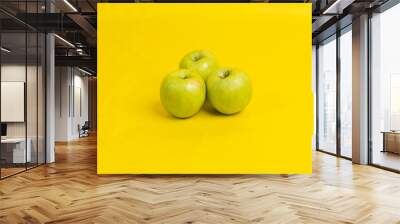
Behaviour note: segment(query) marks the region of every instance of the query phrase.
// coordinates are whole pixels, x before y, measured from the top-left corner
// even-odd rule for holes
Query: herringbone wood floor
[[[314,175],[275,175],[173,176],[96,176],[96,142],[94,137],[79,141],[57,145],[57,163],[40,167],[10,178],[0,181],[0,223],[164,223],[168,224],[193,223],[328,223],[400,223],[400,175],[371,167],[354,165],[348,161],[320,153],[314,153]]]

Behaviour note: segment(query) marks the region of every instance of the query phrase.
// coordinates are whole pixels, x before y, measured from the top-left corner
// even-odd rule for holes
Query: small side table
[[[393,153],[400,154],[400,131],[384,131],[380,133],[384,134],[383,135],[383,148],[382,152],[389,152]]]
[[[2,159],[6,159],[7,163],[20,164],[28,162],[31,162],[31,156],[32,158],[31,149],[32,142],[30,138],[24,139],[26,138],[7,138],[1,140],[1,144],[5,147],[4,151],[6,155],[6,158],[2,158]],[[25,146],[26,142],[24,141],[27,141],[27,146],[25,151]]]

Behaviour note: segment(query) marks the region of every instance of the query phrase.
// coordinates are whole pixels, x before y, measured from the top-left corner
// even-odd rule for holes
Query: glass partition
[[[38,152],[37,154],[38,146],[38,141],[37,137],[38,131],[38,100],[38,85],[38,47],[37,49],[38,36],[36,32],[29,31],[27,34],[27,79],[26,83],[27,93],[26,103],[27,123],[27,138],[28,146],[27,150],[31,152],[30,155],[30,159],[27,164],[28,169],[37,165]]]
[[[0,12],[0,45],[1,49],[0,66],[0,88],[1,92],[0,103],[1,138],[0,151],[0,177],[1,179],[37,166],[41,164],[45,163],[45,63],[46,58],[45,45],[46,43],[45,34],[26,24],[17,20],[10,15]],[[1,1],[0,6],[6,6],[16,9],[18,13],[37,13],[43,11],[42,5],[45,1],[30,1],[8,2],[8,3]]]
[[[31,161],[31,156],[30,143],[26,137],[27,130],[26,107],[26,93],[27,87],[26,83],[27,73],[26,59],[27,61],[26,42],[26,32],[21,32],[3,33],[1,35],[1,45],[2,49],[1,64],[1,107],[0,105],[1,115],[2,134],[1,141],[1,174],[3,178],[25,170],[26,168],[26,163]]]
[[[46,160],[45,141],[45,113],[46,115],[45,108],[45,101],[46,97],[45,95],[46,91],[45,90],[46,86],[45,81],[46,81],[45,74],[46,56],[45,47],[46,43],[45,34],[41,33],[38,33],[38,56],[37,73],[38,71],[37,78],[37,104],[38,102],[37,109],[37,126],[38,130],[37,137],[37,144],[38,150],[37,161],[39,165],[44,164]]]

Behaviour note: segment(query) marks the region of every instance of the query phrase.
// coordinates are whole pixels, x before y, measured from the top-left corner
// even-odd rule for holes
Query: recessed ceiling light
[[[67,4],[74,12],[78,12],[78,10],[67,0],[63,0],[65,4]]]
[[[65,39],[60,36],[56,34],[53,35],[63,42],[73,48],[75,48],[75,45]]]
[[[93,74],[85,70],[78,67],[78,70],[90,76],[94,75]]]
[[[9,53],[12,51],[4,47],[1,47],[1,49],[0,47],[1,51],[8,53]]]
[[[342,14],[344,9],[354,2],[356,0],[335,0],[328,8],[324,10],[322,14],[324,15],[331,14]]]

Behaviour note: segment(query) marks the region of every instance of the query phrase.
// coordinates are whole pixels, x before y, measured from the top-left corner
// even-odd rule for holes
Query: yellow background
[[[311,81],[311,4],[159,4],[146,3],[142,4],[99,4],[98,25],[98,174],[179,174],[194,173],[198,174],[287,173],[310,173],[312,165],[311,142],[313,127],[313,111]],[[240,114],[233,116],[222,116],[205,109],[192,118],[182,120],[171,117],[162,107],[159,97],[159,90],[162,79],[167,73],[176,69],[182,56],[188,52],[197,49],[209,50],[216,55],[221,65],[237,67],[247,72],[253,82],[253,97],[247,108]]]

